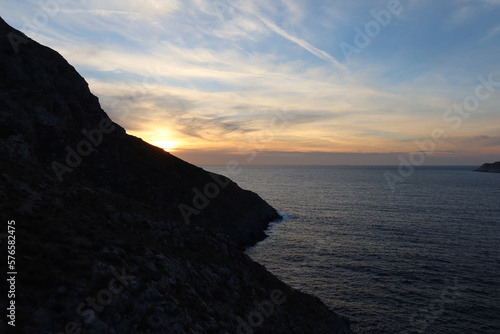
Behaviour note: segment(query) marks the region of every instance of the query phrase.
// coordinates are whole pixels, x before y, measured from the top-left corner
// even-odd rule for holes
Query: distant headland
[[[500,161],[493,163],[484,163],[480,168],[473,170],[479,172],[500,173]]]

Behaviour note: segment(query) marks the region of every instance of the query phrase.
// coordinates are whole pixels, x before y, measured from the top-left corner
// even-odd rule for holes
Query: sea
[[[228,174],[225,166],[203,166],[207,170],[228,176],[243,188],[256,192],[283,215],[283,220],[271,224],[267,232],[268,238],[247,250],[249,256],[292,287],[317,296],[335,312],[349,318],[353,332],[360,334],[406,333],[473,334],[500,334],[500,174],[472,172],[478,166],[421,166],[399,175],[398,166],[243,166],[239,173]],[[392,178],[395,174],[398,178],[396,183]]]

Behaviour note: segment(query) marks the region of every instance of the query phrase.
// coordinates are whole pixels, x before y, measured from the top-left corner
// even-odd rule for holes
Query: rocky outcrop
[[[91,187],[105,185],[108,190],[154,206],[169,215],[227,234],[239,245],[244,246],[252,244],[265,237],[263,231],[270,221],[280,218],[275,210],[254,193],[240,189],[235,183],[224,177],[211,174],[137,138],[126,134],[124,129],[110,120],[108,116],[100,107],[98,99],[89,91],[88,84],[64,58],[54,51],[24,37],[2,21],[0,25],[0,109],[0,140],[11,154],[50,169],[55,182],[71,183],[76,182]]]
[[[124,129],[110,120],[82,77],[57,53],[29,39],[0,19],[0,186],[0,212],[4,222],[10,221],[16,232],[16,327],[7,326],[7,317],[0,318],[0,333],[6,328],[19,333],[324,333],[350,333],[348,322],[330,310],[318,299],[290,288],[244,254],[241,248],[261,239],[268,222],[279,217],[275,210],[254,193],[243,190],[227,178],[207,172],[125,133]],[[8,291],[4,279],[1,291]],[[2,235],[2,251],[7,249]]]
[[[110,192],[105,188],[97,188],[74,184],[63,186],[56,185],[43,171],[27,164],[8,159],[0,161],[0,183],[1,213],[8,212],[3,221],[15,220],[16,232],[16,264],[18,272],[16,286],[16,333],[212,333],[216,334],[267,333],[350,333],[348,322],[331,311],[318,299],[290,288],[244,254],[227,236],[171,219],[152,207]],[[7,333],[2,327],[5,323],[8,318],[2,317],[0,321],[0,332]],[[8,291],[3,280],[2,291]]]
[[[500,162],[496,162],[494,163],[486,163],[477,169],[473,170],[479,172],[500,173]]]

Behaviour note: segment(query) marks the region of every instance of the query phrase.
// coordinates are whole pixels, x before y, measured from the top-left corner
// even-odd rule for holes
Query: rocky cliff
[[[227,234],[239,245],[249,245],[263,238],[263,231],[269,222],[279,217],[275,210],[254,193],[240,189],[237,185],[224,177],[213,175],[135,137],[126,134],[123,128],[110,121],[106,113],[102,110],[96,97],[90,93],[87,83],[58,53],[33,41],[23,43],[22,35],[12,31],[2,21],[2,31],[0,80],[0,141],[9,149],[10,153],[36,164],[50,169],[55,182],[71,183],[76,182],[91,187],[105,187],[110,191],[153,206],[167,214]]]
[[[477,169],[473,170],[479,172],[500,173],[500,162],[496,162],[494,163],[486,163]]]
[[[15,227],[15,268],[17,272],[15,287],[15,327],[5,324],[13,318],[0,317],[0,326],[21,333],[349,333],[348,322],[331,311],[318,299],[290,288],[245,255],[241,248],[263,238],[263,230],[269,222],[279,217],[275,210],[254,193],[243,190],[227,178],[209,173],[139,139],[126,134],[124,129],[110,120],[90,91],[86,82],[58,53],[31,40],[0,19],[0,206],[3,222]],[[7,237],[1,236],[2,257],[7,258]],[[3,280],[2,291],[8,291],[7,282]]]

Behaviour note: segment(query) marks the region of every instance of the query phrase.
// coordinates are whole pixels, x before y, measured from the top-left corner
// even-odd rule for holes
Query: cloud
[[[266,25],[270,29],[274,32],[286,39],[298,45],[317,57],[326,61],[330,62],[334,65],[339,69],[345,71],[348,69],[344,65],[340,64],[337,60],[326,52],[315,47],[310,44],[306,41],[292,35],[288,33],[283,29],[278,26],[266,18],[259,15],[258,19]]]
[[[97,0],[85,0],[84,3],[85,8],[89,8],[89,11],[99,15],[101,11],[106,12],[128,12],[135,13],[146,18],[151,16],[155,17],[174,12],[180,9],[183,4],[177,0],[164,0],[160,1],[152,0],[143,0],[139,1],[129,0],[109,0],[105,1]]]
[[[301,47],[315,56],[321,59],[331,63],[339,69],[345,71],[347,70],[345,66],[341,64],[332,56],[325,51],[315,47],[306,41],[289,33],[264,15],[260,13],[258,5],[248,6],[248,3],[230,4],[224,1],[217,1],[214,6],[221,20],[225,26],[225,32],[216,34],[220,37],[251,36],[255,32],[262,33],[261,26],[259,23],[261,23],[272,32]],[[304,9],[298,3],[291,1],[286,1],[283,4],[290,16],[290,21],[297,23],[303,17]],[[264,7],[269,8],[267,3]],[[263,2],[259,4],[263,6]]]
[[[137,20],[143,17],[139,14],[134,12],[127,11],[109,10],[91,10],[73,9],[69,9],[67,10],[62,10],[65,12],[69,14],[80,14],[78,15],[84,14],[103,17],[108,18],[116,16],[123,16],[123,19],[130,20]]]
[[[500,25],[499,25],[489,31],[486,36],[481,39],[480,41],[483,41],[491,38],[495,36],[500,33]]]
[[[281,5],[285,8],[286,12],[286,18],[293,24],[299,24],[306,16],[307,11],[308,13],[308,9],[304,2],[300,1],[290,0],[281,0]]]
[[[465,138],[461,138],[460,141],[463,144],[470,144],[475,145],[479,144],[483,147],[496,147],[500,146],[500,136],[495,136],[479,135],[481,136],[476,136]]]
[[[389,27],[366,48],[356,64],[357,68],[347,70],[336,61],[337,39],[353,35],[352,25],[371,17],[366,6],[347,2],[328,3],[330,10],[320,10],[302,1],[236,1],[232,2],[195,0],[175,1],[106,1],[88,0],[86,5],[65,7],[41,30],[36,39],[56,49],[84,76],[108,113],[131,133],[152,141],[159,136],[179,141],[184,148],[233,151],[259,141],[264,149],[277,152],[296,150],[303,152],[410,152],[415,150],[414,140],[429,138],[432,129],[440,127],[449,131],[450,125],[443,121],[442,114],[455,103],[474,93],[478,75],[486,75],[498,65],[492,43],[481,43],[471,58],[466,38],[460,35],[460,53],[448,52],[449,41],[438,40],[433,29],[442,25],[443,14],[429,17],[430,23],[423,28],[424,13],[441,8],[433,2],[428,1],[401,19],[397,28]],[[494,136],[499,100],[497,93],[487,101],[481,102],[481,111],[464,120],[460,128],[450,133],[450,141],[441,145],[439,151],[454,151],[459,146],[469,151],[493,149],[498,138]],[[476,11],[468,1],[462,1],[454,13],[455,22],[473,22]],[[8,10],[10,16],[21,18],[30,7],[23,4],[39,5],[36,1],[27,1]],[[289,118],[285,126],[271,128],[270,124],[276,112],[285,112]],[[493,38],[500,30],[495,21],[486,25],[494,28],[487,32],[475,30],[475,37]],[[410,37],[400,44],[391,39],[393,29]],[[421,40],[417,41],[411,33],[419,29]],[[435,55],[445,49],[445,61]],[[385,6],[387,1],[376,2],[377,8]],[[294,52],[297,46],[308,52]],[[452,37],[456,29],[445,32]],[[422,48],[433,52],[419,53]],[[493,62],[485,61],[488,54]]]
[[[458,25],[463,23],[469,20],[474,16],[475,12],[474,8],[470,6],[464,6],[455,10],[452,14],[450,19],[450,23],[453,25]]]

